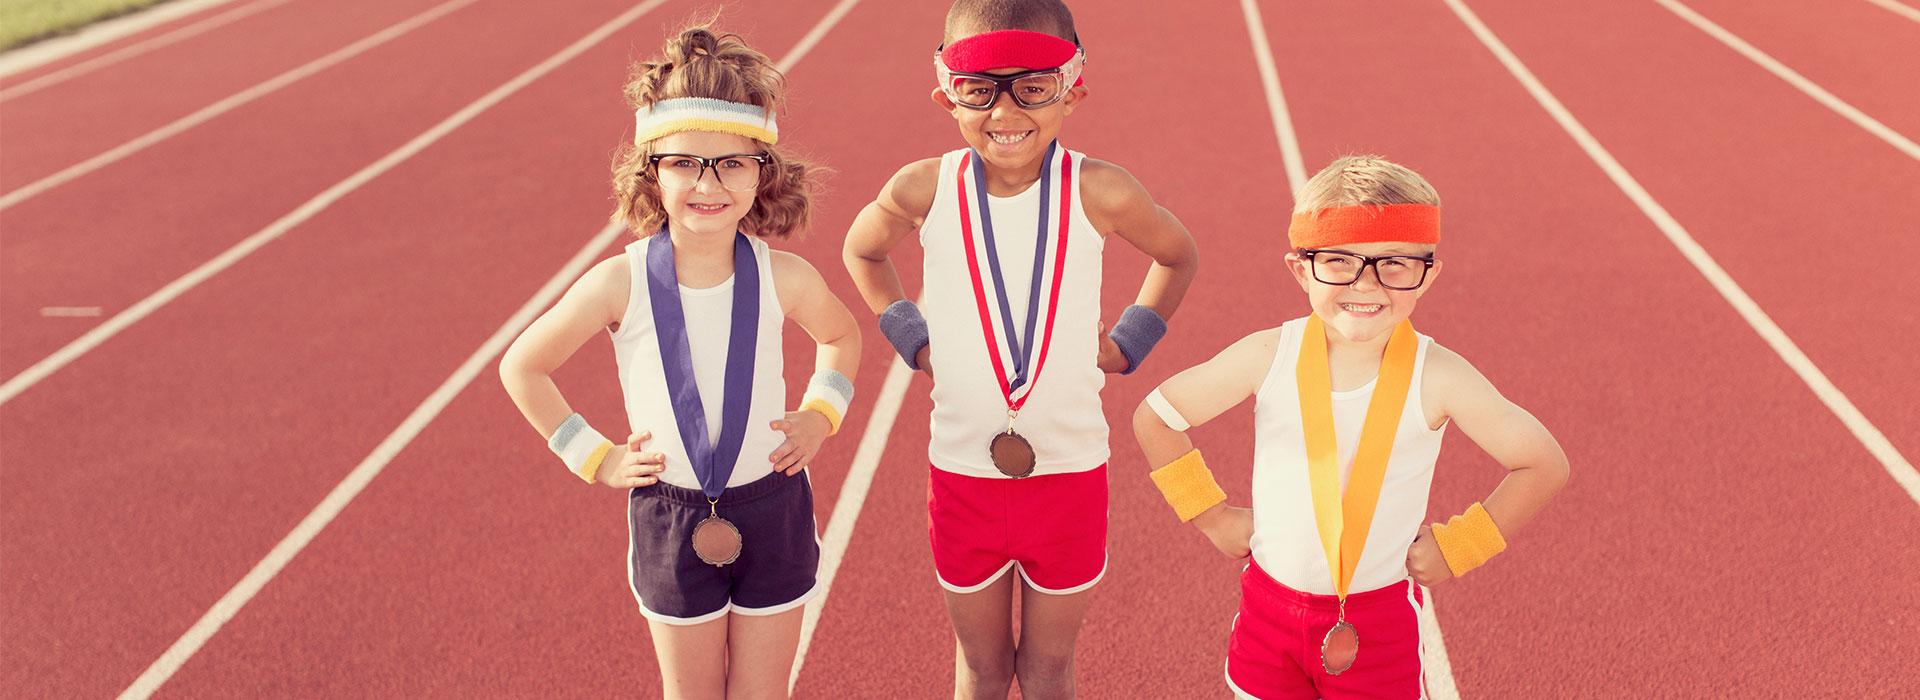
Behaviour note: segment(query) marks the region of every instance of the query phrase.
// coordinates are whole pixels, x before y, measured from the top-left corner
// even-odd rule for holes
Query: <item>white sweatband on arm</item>
[[[825,369],[815,373],[811,379],[800,408],[804,410],[813,410],[822,414],[828,418],[830,425],[830,435],[837,432],[845,417],[854,392],[852,381],[837,370]]]
[[[1157,388],[1147,396],[1146,403],[1166,425],[1176,431],[1185,432],[1191,428],[1190,424],[1171,404],[1165,397],[1159,388]]]
[[[549,439],[549,448],[561,458],[571,472],[591,482],[593,476],[592,472],[583,471],[591,467],[597,472],[598,463],[606,454],[612,443],[588,425],[582,416],[575,412],[566,418]]]

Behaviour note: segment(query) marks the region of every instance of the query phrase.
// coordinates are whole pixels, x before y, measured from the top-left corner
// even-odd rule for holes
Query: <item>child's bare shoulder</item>
[[[1141,182],[1123,167],[1109,161],[1087,158],[1081,166],[1079,192],[1090,222],[1104,234],[1111,232],[1125,222],[1136,222],[1151,220],[1159,206]]]
[[[895,215],[918,223],[924,219],[930,211],[937,192],[942,158],[934,157],[909,163],[896,172],[883,187],[877,202]]]
[[[589,308],[604,321],[603,325],[616,325],[624,317],[632,285],[632,274],[627,252],[623,251],[597,263],[582,275],[568,296],[580,295],[580,302]]]
[[[1428,345],[1421,391],[1434,397],[1444,404],[1450,404],[1456,401],[1499,396],[1497,392],[1486,377],[1467,358],[1434,340]]]

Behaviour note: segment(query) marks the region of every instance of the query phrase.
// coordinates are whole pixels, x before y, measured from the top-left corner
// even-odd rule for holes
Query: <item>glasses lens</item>
[[[1026,76],[1013,82],[1012,93],[1021,105],[1029,107],[1037,107],[1052,103],[1062,95],[1062,77],[1059,73]]]
[[[1321,282],[1329,284],[1350,284],[1356,280],[1363,263],[1362,259],[1355,256],[1326,252],[1317,252],[1312,255],[1311,259],[1314,276]]]
[[[997,93],[996,86],[992,81],[976,78],[956,77],[951,80],[950,87],[951,96],[957,103],[977,107],[984,107],[993,103]]]
[[[1422,261],[1415,258],[1390,258],[1378,259],[1374,266],[1382,286],[1394,289],[1406,290],[1418,287],[1424,278],[1426,267]]]
[[[655,161],[656,178],[663,189],[673,191],[686,191],[694,188],[704,169],[699,160],[683,156],[666,156]]]
[[[743,157],[721,159],[715,166],[722,186],[731,191],[749,191],[755,189],[760,181],[761,171],[760,162],[756,159]]]

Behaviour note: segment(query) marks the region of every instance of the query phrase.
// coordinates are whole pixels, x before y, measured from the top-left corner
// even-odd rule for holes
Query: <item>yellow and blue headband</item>
[[[704,131],[734,134],[772,145],[778,141],[778,129],[774,117],[760,106],[709,98],[672,98],[641,107],[635,111],[636,122],[635,143],[643,143],[674,133],[689,131]]]

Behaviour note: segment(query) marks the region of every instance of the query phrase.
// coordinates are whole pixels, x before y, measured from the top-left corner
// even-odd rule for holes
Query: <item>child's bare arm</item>
[[[1568,482],[1569,464],[1566,455],[1550,432],[1530,413],[1505,398],[1477,369],[1456,353],[1435,343],[1428,349],[1425,391],[1438,398],[1444,418],[1451,421],[1488,455],[1510,471],[1481,506],[1498,534],[1491,535],[1502,549],[1504,541],[1524,526]],[[1409,572],[1423,584],[1431,585],[1478,564],[1493,552],[1473,542],[1466,542],[1472,561],[1456,561],[1460,556],[1442,553],[1448,543],[1436,539],[1429,528],[1423,528],[1409,553]]]
[[[941,159],[931,157],[902,167],[886,184],[874,200],[856,216],[843,245],[843,262],[871,313],[881,314],[895,303],[906,299],[906,294],[890,258],[890,253],[902,239],[918,230],[930,211],[935,194]],[[927,356],[931,349],[923,344],[910,364],[918,369],[928,369]],[[886,333],[888,326],[883,317],[882,330]]]
[[[1279,337],[1279,329],[1269,329],[1245,337],[1206,362],[1179,373],[1162,384],[1157,390],[1174,412],[1191,427],[1204,424],[1240,403],[1256,392],[1270,368]],[[1185,431],[1172,428],[1148,402],[1142,402],[1133,416],[1134,433],[1151,468],[1166,465],[1193,451],[1193,446]],[[1236,558],[1247,556],[1252,528],[1251,510],[1231,507],[1222,502],[1193,517],[1192,521],[1223,553]]]
[[[777,250],[771,259],[777,292],[784,306],[783,313],[801,327],[816,343],[816,372],[837,371],[850,382],[856,377],[861,351],[861,338],[858,327],[848,309],[833,293],[818,270],[800,256]],[[769,456],[776,470],[792,476],[808,465],[824,440],[836,427],[832,422],[845,416],[828,417],[817,410],[795,409],[770,426],[787,434],[787,440]]]
[[[550,376],[590,338],[618,321],[624,313],[631,281],[625,256],[617,256],[595,265],[550,309],[533,322],[504,353],[498,369],[504,388],[529,422],[545,438],[549,438],[566,418],[574,413]],[[644,431],[628,436],[625,444],[613,446],[596,475],[597,482],[620,488],[644,486],[655,482],[657,473],[664,468],[664,457],[658,453],[639,452],[639,446],[652,436]]]
[[[1103,233],[1120,238],[1152,258],[1153,262],[1136,297],[1135,304],[1153,310],[1161,322],[1172,317],[1197,271],[1199,261],[1195,243],[1184,225],[1170,212],[1156,203],[1150,194],[1130,173],[1111,163],[1090,159],[1083,167],[1085,206],[1090,222]],[[1132,371],[1144,357],[1131,357],[1122,353],[1123,348],[1102,333],[1100,362],[1102,369],[1111,372]]]
[[[1461,356],[1435,343],[1430,347],[1427,360],[1428,373],[1434,380],[1430,388],[1440,393],[1444,416],[1509,472],[1483,504],[1503,534],[1510,535],[1524,526],[1569,479],[1569,461],[1555,438],[1533,415],[1504,397],[1477,369]]]
[[[889,257],[892,250],[903,239],[921,226],[931,207],[941,159],[933,158],[915,162],[902,168],[885,184],[875,199],[859,213],[850,228],[843,246],[843,261],[863,298],[873,313],[879,313],[892,303],[907,297]]]

